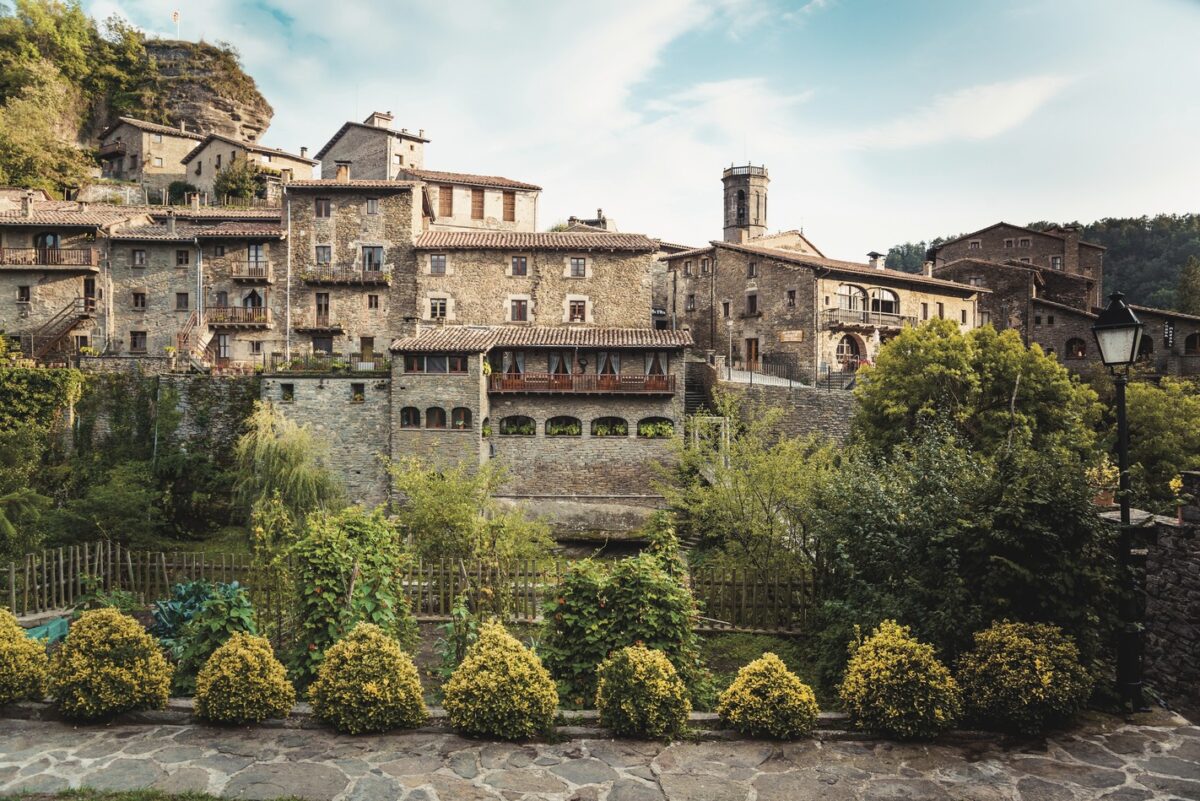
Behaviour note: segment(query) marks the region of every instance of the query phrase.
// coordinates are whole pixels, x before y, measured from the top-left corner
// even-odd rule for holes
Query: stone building
[[[414,134],[405,129],[396,130],[390,127],[394,119],[391,113],[375,111],[361,123],[347,121],[315,155],[320,162],[322,178],[335,176],[337,163],[351,164],[357,178],[372,180],[387,180],[397,178],[402,170],[410,168],[420,169],[424,162],[424,147],[429,141],[421,130]]]
[[[495,230],[531,232],[536,230],[538,198],[541,190],[538,186],[502,177],[409,168],[400,171],[400,177],[425,183],[431,199],[433,215],[429,225],[432,230],[446,231]]]
[[[148,122],[129,117],[119,117],[117,122],[100,132],[98,153],[103,177],[115,180],[133,182],[161,192],[173,182],[187,179],[183,159],[205,138],[202,134],[186,130],[183,126],[173,127]]]
[[[265,147],[253,142],[241,141],[218,134],[210,134],[183,157],[182,162],[187,172],[186,180],[202,192],[211,195],[214,191],[214,182],[220,172],[241,160],[246,160],[256,163],[269,184],[277,185],[292,180],[307,180],[313,178],[313,168],[320,162],[308,158],[306,148],[302,148],[299,155],[272,148]],[[268,189],[268,197],[275,197],[278,193]]]

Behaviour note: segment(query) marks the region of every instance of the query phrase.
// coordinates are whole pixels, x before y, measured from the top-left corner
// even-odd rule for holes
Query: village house
[[[182,123],[178,128],[126,117],[119,117],[116,123],[104,129],[100,134],[98,154],[101,164],[101,173],[104,178],[140,184],[146,188],[162,191],[167,189],[172,182],[186,180],[186,169],[182,160],[205,138],[202,134],[187,130]]]
[[[305,180],[313,178],[313,167],[320,162],[308,158],[306,148],[302,148],[299,155],[212,133],[182,158],[182,163],[187,172],[186,180],[200,192],[210,195],[214,193],[214,182],[219,174],[241,160],[256,163],[267,184],[265,197],[271,200],[278,200],[278,186],[291,180]]]
[[[422,169],[424,161],[424,145],[428,143],[423,130],[414,134],[405,129],[396,130],[390,127],[394,119],[392,113],[375,111],[362,123],[347,121],[315,155],[321,165],[321,177],[333,177],[338,163],[352,164],[357,178],[369,180],[387,180],[397,178],[401,171],[410,168]]]

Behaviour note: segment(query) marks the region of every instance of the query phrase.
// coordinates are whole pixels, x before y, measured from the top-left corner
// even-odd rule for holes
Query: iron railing
[[[391,279],[390,273],[380,270],[371,270],[352,268],[319,267],[306,270],[302,273],[302,279],[308,284],[389,284]]]
[[[359,353],[338,354],[316,353],[307,353],[286,357],[284,353],[271,353],[265,371],[275,373],[315,373],[319,374],[344,372],[355,373],[390,373],[391,361],[384,354],[372,353],[365,354]]]
[[[269,262],[266,260],[251,260],[235,263],[231,270],[231,277],[236,280],[268,280],[270,276]]]
[[[77,249],[24,247],[20,248],[0,248],[0,264],[11,266],[50,266],[95,267],[97,263],[95,251],[87,248]]]
[[[884,312],[855,309],[835,308],[823,310],[821,314],[821,321],[822,327],[834,327],[850,325],[862,325],[889,328],[897,328],[916,325],[917,317]]]
[[[271,324],[271,317],[270,308],[264,307],[223,306],[209,306],[206,310],[206,316],[210,327],[225,326],[265,326]]]

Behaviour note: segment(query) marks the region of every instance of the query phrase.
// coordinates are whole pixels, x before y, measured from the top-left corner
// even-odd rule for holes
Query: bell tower
[[[767,200],[768,172],[765,166],[731,166],[723,171],[724,199],[724,242],[741,243],[765,235],[767,228]]]

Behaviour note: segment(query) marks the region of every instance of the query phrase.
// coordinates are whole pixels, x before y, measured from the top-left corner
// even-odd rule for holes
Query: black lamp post
[[[1124,301],[1122,292],[1114,292],[1110,297],[1110,303],[1099,316],[1092,328],[1102,360],[1114,375],[1118,432],[1119,498],[1121,521],[1118,543],[1122,600],[1120,607],[1122,629],[1119,636],[1117,659],[1117,688],[1120,696],[1135,712],[1145,708],[1142,690],[1142,646],[1140,625],[1137,619],[1137,585],[1132,555],[1133,535],[1130,516],[1129,437],[1126,407],[1126,389],[1130,367],[1137,359],[1144,325]]]

